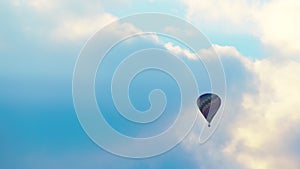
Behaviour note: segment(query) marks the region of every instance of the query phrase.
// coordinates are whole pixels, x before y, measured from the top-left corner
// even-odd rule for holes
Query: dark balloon
[[[219,96],[215,94],[210,93],[206,93],[198,97],[197,102],[198,107],[202,114],[208,122],[209,124],[208,126],[210,127],[210,124],[214,116],[215,116],[217,112],[220,107],[221,103],[221,100]]]

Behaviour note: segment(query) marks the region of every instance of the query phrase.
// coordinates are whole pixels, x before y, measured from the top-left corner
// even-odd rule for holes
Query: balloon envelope
[[[221,104],[221,100],[219,96],[215,94],[210,93],[206,93],[198,97],[197,102],[198,107],[202,114],[208,122],[209,123],[210,123],[217,112]]]

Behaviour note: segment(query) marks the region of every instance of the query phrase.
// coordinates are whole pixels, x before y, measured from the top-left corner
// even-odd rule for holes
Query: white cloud
[[[255,19],[256,20],[260,30],[260,38],[265,44],[269,44],[277,48],[285,54],[292,55],[296,54],[300,54],[300,49],[299,45],[300,41],[300,32],[299,34],[300,26],[299,18],[300,14],[300,1],[292,0],[277,0],[266,4],[259,12]]]
[[[216,57],[217,55],[214,53],[217,52],[217,54],[223,58],[227,57],[232,58],[236,58],[239,60],[244,62],[244,63],[248,62],[248,59],[240,54],[238,50],[235,47],[231,46],[223,46],[216,44],[212,44],[212,46],[210,48],[206,49],[200,49],[197,54],[194,53],[187,49],[185,49],[177,45],[175,45],[171,42],[168,42],[164,44],[164,47],[172,53],[178,56],[184,56],[191,60],[204,59],[211,59]]]
[[[208,58],[206,59],[212,58],[216,56],[214,53],[217,52],[217,54],[223,58],[235,58],[245,63],[248,62],[248,59],[239,52],[235,47],[231,46],[224,46],[216,44],[214,44],[208,49],[201,49],[198,53],[201,58]]]
[[[259,37],[264,44],[275,48],[286,56],[294,55],[300,53],[300,49],[298,45],[300,42],[300,34],[298,30],[300,29],[300,22],[297,22],[300,15],[300,2],[295,0],[274,0],[266,1],[254,0],[250,1],[242,0],[219,0],[203,1],[185,0],[181,2],[187,5],[187,12],[186,17],[201,28],[205,28],[210,31],[216,31],[233,34],[240,33],[247,33]]]
[[[230,84],[238,87],[234,87],[228,86],[226,107],[221,125],[212,138],[205,145],[198,145],[198,138],[200,130],[197,126],[182,144],[188,151],[194,152],[195,158],[199,159],[199,165],[202,167],[216,168],[222,166],[222,168],[266,169],[271,168],[275,169],[286,168],[296,169],[300,167],[299,163],[300,155],[298,144],[300,140],[300,133],[298,129],[300,121],[300,106],[299,102],[300,84],[300,63],[288,58],[282,57],[271,57],[260,60],[251,60],[241,55],[234,47],[228,46],[212,45],[222,59],[225,69],[225,73],[230,73],[226,68],[230,67],[238,72],[246,71],[252,76],[243,77],[245,74],[238,76],[228,74],[229,78],[244,79],[249,84],[250,90],[245,90],[244,86],[240,86],[246,83],[238,81],[239,84]],[[210,55],[212,48],[198,52],[209,57],[215,55]],[[225,62],[229,59],[233,59],[240,62]],[[213,164],[205,164],[205,160],[213,162]],[[241,94],[238,96],[233,96],[235,93]]]
[[[190,51],[191,50],[181,48],[180,46],[174,45],[170,42],[169,42],[165,44],[164,43],[164,47],[172,53],[178,56],[184,56],[188,58],[189,59],[195,60],[200,58],[195,54]]]
[[[251,71],[257,76],[257,84],[252,84],[257,88],[257,93],[245,94],[242,104],[244,109],[239,113],[240,115],[231,128],[231,140],[224,150],[224,152],[234,158],[246,168],[261,169],[274,168],[272,169],[288,168],[295,169],[300,167],[298,160],[300,159],[299,155],[293,155],[293,150],[296,144],[292,145],[292,144],[296,142],[295,137],[299,142],[300,136],[297,127],[300,121],[300,106],[298,93],[300,93],[300,76],[300,63],[292,61],[274,61],[265,59],[260,61],[255,61]]]

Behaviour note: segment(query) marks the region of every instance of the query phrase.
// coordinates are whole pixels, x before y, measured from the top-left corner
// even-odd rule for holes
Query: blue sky
[[[300,149],[298,144],[300,137],[298,126],[300,119],[300,108],[298,103],[300,63],[299,33],[300,25],[296,22],[299,15],[299,2],[278,0],[263,1],[255,0],[250,2],[241,0],[234,1],[226,0],[222,1],[212,0],[203,2],[195,0],[159,1],[155,0],[143,1],[134,0],[108,1],[79,1],[75,3],[70,0],[57,1],[37,0],[0,1],[0,18],[2,22],[0,30],[0,167],[13,169],[26,168],[30,169],[39,168],[145,168],[153,169],[168,168],[180,169],[185,168],[195,169],[216,168],[246,169],[285,168],[295,169],[299,168]],[[196,125],[187,137],[173,149],[159,156],[143,159],[133,159],[116,156],[102,149],[91,140],[80,125],[74,108],[72,94],[72,77],[78,55],[82,47],[91,35],[105,25],[116,19],[142,12],[159,12],[172,15],[186,20],[202,31],[212,44],[212,48],[195,51],[208,58],[214,56],[213,51],[217,52],[223,64],[227,86],[226,105],[219,127],[209,141],[204,144],[198,144],[198,138],[201,128]],[[105,75],[112,73],[114,64],[118,63],[118,53],[129,53],[133,50],[156,46],[177,54],[190,65],[199,65],[197,61],[190,59],[184,48],[175,44],[158,44],[148,39],[138,39],[129,46],[118,47],[112,52],[101,74],[100,68],[96,80],[96,95],[105,116],[116,130],[131,136],[147,136],[159,133],[172,123],[176,115],[174,111],[178,110],[179,95],[175,81],[161,72],[152,71],[141,74],[134,79],[130,91],[130,96],[137,109],[144,110],[149,107],[148,94],[151,89],[161,87],[168,99],[164,116],[154,123],[145,125],[129,123],[117,114],[108,91],[110,83],[104,83]],[[199,87],[200,92],[209,90],[209,83]],[[161,79],[150,83],[144,84],[147,78],[157,78]],[[207,79],[205,73],[198,76]],[[203,67],[196,71],[201,72]]]

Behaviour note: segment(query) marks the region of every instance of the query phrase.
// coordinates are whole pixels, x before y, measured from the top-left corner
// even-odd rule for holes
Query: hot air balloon
[[[216,114],[221,104],[221,100],[219,96],[215,94],[210,93],[206,93],[198,97],[197,102],[198,107],[202,114],[204,116],[208,123],[208,127],[210,127],[210,124],[213,118]]]

